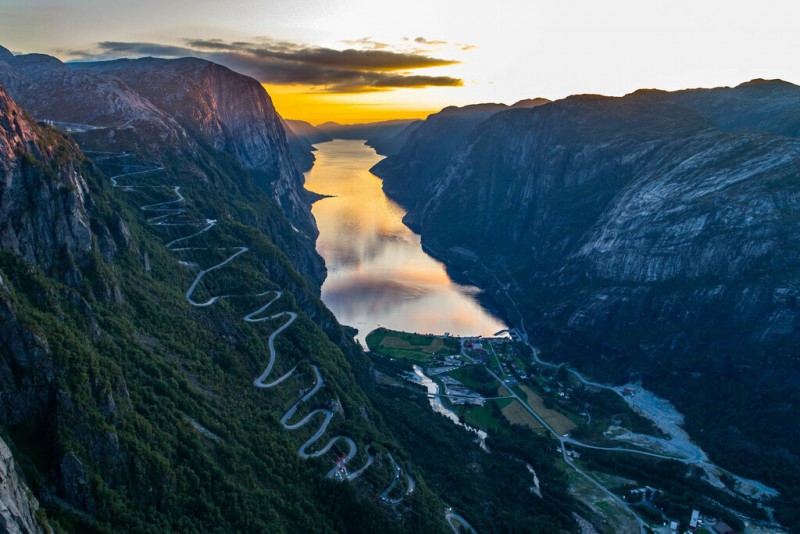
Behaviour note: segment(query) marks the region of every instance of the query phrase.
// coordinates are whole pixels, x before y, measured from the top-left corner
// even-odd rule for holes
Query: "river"
[[[402,223],[403,209],[384,194],[380,180],[368,170],[383,157],[361,141],[349,140],[335,140],[317,145],[316,160],[313,169],[306,174],[306,187],[313,192],[333,196],[314,203],[312,211],[320,230],[316,248],[326,262],[328,274],[322,288],[322,300],[333,312],[340,323],[359,329],[358,339],[363,345],[366,334],[379,326],[411,332],[461,335],[489,335],[506,328],[503,322],[486,311],[477,301],[478,288],[453,283],[442,264],[421,250],[420,237]]]

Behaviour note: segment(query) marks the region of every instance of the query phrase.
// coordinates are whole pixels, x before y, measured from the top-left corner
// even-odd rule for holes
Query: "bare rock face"
[[[255,176],[278,202],[294,225],[310,236],[317,236],[316,225],[311,215],[303,183],[304,179],[292,158],[282,120],[275,110],[269,96],[258,81],[211,62],[194,58],[169,60],[149,58],[72,65],[73,68],[108,74],[123,81],[130,87],[176,119],[182,126],[215,148],[233,155],[247,168],[256,172]]]
[[[29,118],[11,98],[0,86],[0,247],[11,251],[49,271],[59,261],[58,254],[64,254],[71,263],[94,248],[87,211],[91,208],[91,201],[86,183],[80,174],[74,148],[65,140],[53,132],[48,136],[46,131],[31,122]]]
[[[10,534],[19,534],[40,533],[44,532],[41,526],[36,520],[36,513],[39,507],[38,501],[34,498],[27,486],[21,478],[11,452],[4,441],[0,438],[0,530]]]
[[[800,329],[800,317],[789,301],[775,298],[775,288],[783,288],[788,295],[797,294],[798,235],[800,140],[766,133],[719,131],[707,115],[667,99],[637,94],[625,98],[575,97],[540,108],[500,113],[485,123],[450,162],[447,170],[430,185],[431,198],[418,212],[426,242],[437,250],[460,246],[525,268],[516,274],[518,282],[529,289],[550,322],[560,325],[559,330],[592,337],[613,330],[636,332],[635,324],[648,332],[640,332],[640,350],[650,358],[681,345],[685,351],[702,344],[724,351],[759,350],[771,344],[781,345]],[[692,328],[696,322],[712,321],[719,328],[739,330],[732,337]],[[737,309],[735,315],[713,311],[716,307]],[[616,349],[624,354],[632,350],[626,346]]]
[[[429,116],[424,122],[412,125],[404,132],[405,140],[401,148],[388,150],[396,152],[375,165],[370,171],[384,180],[383,187],[386,192],[409,208],[426,198],[426,188],[432,180],[443,172],[449,160],[474,128],[498,112],[516,108],[531,108],[550,102],[545,99],[537,98],[521,101],[511,107],[503,104],[486,103],[459,107],[451,106]]]
[[[175,120],[130,88],[117,78],[87,71],[71,69],[55,57],[41,54],[14,55],[7,51],[0,55],[0,84],[4,85],[12,97],[36,118],[70,123],[73,130],[92,132],[96,136],[102,133],[112,137],[116,135],[123,137],[132,128],[148,132],[147,137],[155,148],[155,144],[191,144],[191,140]]]

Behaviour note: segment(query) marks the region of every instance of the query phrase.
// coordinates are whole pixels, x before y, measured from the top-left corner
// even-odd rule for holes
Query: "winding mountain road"
[[[296,366],[275,380],[268,380],[273,370],[276,360],[275,338],[291,326],[298,317],[297,313],[290,311],[282,311],[269,315],[264,313],[283,296],[282,291],[271,291],[250,295],[215,295],[202,302],[193,296],[207,274],[226,266],[250,250],[248,246],[215,248],[209,247],[174,247],[211,230],[218,222],[214,220],[194,221],[182,221],[175,218],[186,213],[185,205],[186,199],[178,185],[132,185],[119,183],[122,179],[165,171],[161,166],[119,174],[110,177],[113,186],[129,192],[137,188],[170,188],[176,197],[172,200],[140,206],[141,211],[159,214],[148,219],[146,223],[156,226],[203,226],[200,230],[172,240],[164,246],[172,252],[195,250],[232,251],[219,263],[199,271],[185,294],[186,301],[192,306],[202,308],[211,306],[222,298],[247,296],[260,297],[273,296],[265,304],[241,318],[245,322],[254,323],[284,319],[283,323],[271,333],[268,339],[268,361],[265,369],[252,383],[258,389],[270,389],[276,387],[294,374]],[[314,408],[297,421],[291,422],[302,405],[311,400],[324,386],[324,379],[318,367],[311,363],[315,379],[314,386],[292,405],[281,417],[280,423],[284,429],[291,431],[299,430],[321,416],[322,421],[315,431],[297,450],[297,454],[304,459],[322,457],[338,442],[345,442],[347,453],[324,475],[328,478],[352,481],[364,473],[375,461],[367,446],[365,464],[349,474],[344,467],[358,454],[357,442],[348,436],[338,435],[331,437],[321,448],[313,449],[323,437],[335,415],[334,411],[324,408]],[[393,480],[381,495],[387,497],[384,501],[390,504],[398,504],[416,487],[413,479],[407,474],[407,492],[399,497],[390,499],[388,495],[396,485],[402,470],[389,453],[393,471]],[[130,157],[130,153],[115,154],[107,153],[101,160]]]

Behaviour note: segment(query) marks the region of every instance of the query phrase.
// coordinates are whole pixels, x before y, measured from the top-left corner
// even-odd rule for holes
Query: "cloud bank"
[[[463,80],[447,76],[432,76],[415,73],[420,69],[455,65],[458,61],[433,57],[423,50],[391,50],[390,45],[366,38],[345,42],[360,47],[341,50],[266,39],[250,42],[213,39],[186,39],[183,46],[148,42],[122,42],[108,41],[97,43],[95,50],[70,51],[71,58],[83,61],[114,59],[122,57],[154,56],[167,58],[198,57],[216,62],[270,84],[298,84],[316,86],[328,92],[359,92],[382,91],[398,88],[417,88],[433,86],[462,86]]]

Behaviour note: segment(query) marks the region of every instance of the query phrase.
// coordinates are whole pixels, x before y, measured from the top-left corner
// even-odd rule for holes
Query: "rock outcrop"
[[[59,263],[59,269],[66,267],[67,275],[74,280],[81,276],[73,265],[93,249],[88,212],[91,208],[91,200],[87,193],[88,189],[79,169],[79,162],[75,155],[76,148],[58,135],[33,123],[27,115],[10,97],[0,85],[0,248],[10,250],[50,272]]]
[[[72,131],[85,131],[98,130],[95,134],[113,132],[124,137],[127,132],[134,128],[141,132],[147,129],[147,136],[141,136],[151,140],[150,148],[154,151],[157,144],[192,144],[186,133],[174,119],[115,77],[70,68],[55,57],[42,54],[14,55],[7,51],[0,55],[0,84],[4,85],[12,97],[37,119],[66,122]]]
[[[0,438],[0,530],[9,534],[23,534],[42,533],[43,529],[36,519],[36,515],[39,505],[20,476],[19,472],[10,450],[4,441]]]
[[[71,64],[72,69],[108,74],[121,80],[160,109],[166,112],[190,132],[216,149],[233,155],[247,168],[255,172],[256,181],[278,202],[294,225],[311,237],[317,237],[316,223],[311,215],[307,194],[303,187],[303,177],[291,156],[282,121],[262,85],[256,80],[209,61],[193,58],[173,59],[142,58],[90,63]]]

